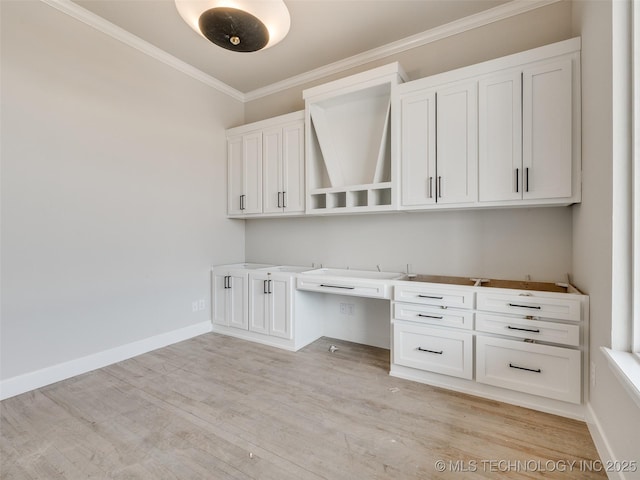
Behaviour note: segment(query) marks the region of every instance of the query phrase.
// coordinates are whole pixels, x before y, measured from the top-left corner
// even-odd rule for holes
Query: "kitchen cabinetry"
[[[574,164],[580,162],[573,151],[575,142],[573,126],[575,114],[573,88],[579,60],[577,52],[548,61],[538,62],[481,78],[479,85],[479,202],[520,201],[550,201],[563,199],[568,202],[579,201],[579,188],[573,184]]]
[[[474,294],[472,290],[455,287],[445,287],[417,282],[410,284],[401,283],[395,286],[392,307],[392,323],[393,341],[392,364],[467,379],[473,378],[473,318]]]
[[[264,214],[279,213],[303,213],[305,208],[304,181],[304,122],[301,111],[300,118],[290,123],[263,130],[263,143],[264,147],[263,156],[263,210]]]
[[[304,212],[304,112],[300,111],[227,130],[228,168],[228,215],[235,217],[299,214]]]
[[[474,203],[477,197],[477,82],[472,81],[421,90],[420,83],[412,82],[398,87],[398,94],[401,122],[400,130],[402,207],[411,207],[438,204]]]
[[[297,350],[319,338],[322,334],[322,323],[319,317],[322,312],[322,300],[313,296],[308,297],[295,290],[296,274],[310,269],[308,267],[288,266],[277,266],[262,264],[236,264],[212,267],[212,323],[214,332],[293,351]]]
[[[307,214],[317,214],[386,211],[397,208],[398,183],[391,153],[391,103],[392,89],[407,78],[398,63],[393,63],[303,91],[305,101]]]
[[[258,131],[240,135],[229,136],[227,141],[228,157],[228,197],[227,202],[228,214],[238,216],[261,213],[262,209],[262,133]]]
[[[246,330],[248,327],[248,272],[252,269],[265,267],[268,265],[260,264],[233,264],[212,269],[212,320],[214,324],[229,327]]]
[[[292,339],[292,325],[291,321],[293,288],[295,281],[291,274],[282,274],[259,271],[261,272],[251,272],[249,276],[249,330],[254,332],[288,339]]]
[[[479,292],[477,296],[478,321],[476,327],[477,333],[476,378],[478,382],[579,404],[582,398],[581,379],[581,343],[580,331],[584,299],[579,296],[551,294],[536,292]]]
[[[479,279],[473,280],[457,277],[439,277],[443,284],[418,281],[400,281],[395,284],[391,308],[392,360],[391,375],[554,412],[579,416],[584,399],[585,379],[583,365],[587,358],[588,298],[569,285]]]
[[[394,133],[400,136],[393,154],[400,159],[401,195],[400,210],[426,210],[430,209],[544,205],[568,205],[581,200],[580,123],[580,39],[572,39],[543,47],[405,83],[396,87],[393,105],[397,111]]]

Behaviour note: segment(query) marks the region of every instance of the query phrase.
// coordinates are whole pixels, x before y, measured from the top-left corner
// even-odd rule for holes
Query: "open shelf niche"
[[[391,146],[391,92],[394,87],[406,80],[406,75],[397,62],[306,90],[302,93],[305,100],[307,214],[327,214],[391,210],[397,208],[397,180],[392,163]]]

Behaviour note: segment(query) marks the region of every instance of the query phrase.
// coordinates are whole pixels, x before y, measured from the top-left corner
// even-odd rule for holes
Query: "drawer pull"
[[[543,307],[539,306],[522,305],[518,304],[508,303],[508,306],[512,307],[523,308],[537,309],[539,310]]]
[[[441,300],[445,297],[439,296],[432,296],[419,294],[418,296],[419,298],[423,298],[434,299]]]
[[[355,287],[349,286],[336,285],[326,284],[320,284],[320,287],[330,288],[334,288],[347,289],[351,290],[355,289]]]
[[[417,350],[420,351],[429,353],[438,354],[440,355],[443,354],[443,351],[437,351],[421,348],[423,347],[417,347]]]
[[[540,333],[540,330],[538,329],[531,329],[515,327],[509,326],[508,324],[507,329],[521,331],[535,333]]]
[[[426,318],[439,319],[443,319],[443,316],[438,316],[422,314],[418,313],[417,316]]]
[[[511,363],[509,363],[509,367],[511,368],[528,371],[536,373],[541,373],[541,369],[532,369],[515,365]]]

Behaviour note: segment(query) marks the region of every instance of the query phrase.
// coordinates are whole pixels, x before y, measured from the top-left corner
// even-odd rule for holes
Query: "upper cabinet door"
[[[471,203],[477,201],[477,82],[474,81],[437,90],[437,120],[436,124],[437,136],[437,203]]]
[[[282,211],[283,174],[282,167],[282,129],[278,127],[263,131],[263,209],[264,213],[278,213]]]
[[[282,204],[284,211],[289,213],[300,212],[304,212],[305,208],[305,186],[304,155],[304,120],[283,126],[282,131],[282,200]]]
[[[242,135],[236,137],[232,137],[227,140],[228,162],[228,188],[227,209],[228,215],[240,215],[243,213],[242,208],[244,189],[244,181],[243,140]]]
[[[572,63],[570,57],[562,60],[537,64],[523,70],[523,164],[524,170],[523,199],[547,199],[572,197]]]
[[[262,132],[255,132],[243,136],[243,162],[244,188],[243,209],[242,213],[247,214],[262,213]]]
[[[520,200],[522,196],[522,181],[523,177],[522,162],[522,104],[521,92],[522,72],[518,70],[489,76],[479,80],[479,202],[514,200]]]
[[[402,206],[412,206],[434,204],[436,200],[435,182],[436,172],[436,96],[434,89],[406,96],[401,98],[401,182]]]

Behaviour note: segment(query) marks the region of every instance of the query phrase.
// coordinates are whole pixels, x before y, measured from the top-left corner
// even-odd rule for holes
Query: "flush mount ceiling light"
[[[283,39],[289,31],[290,25],[290,16],[287,8],[283,0],[175,0],[177,10],[186,23],[198,33],[215,44],[229,50],[240,52],[252,52],[271,47]]]

